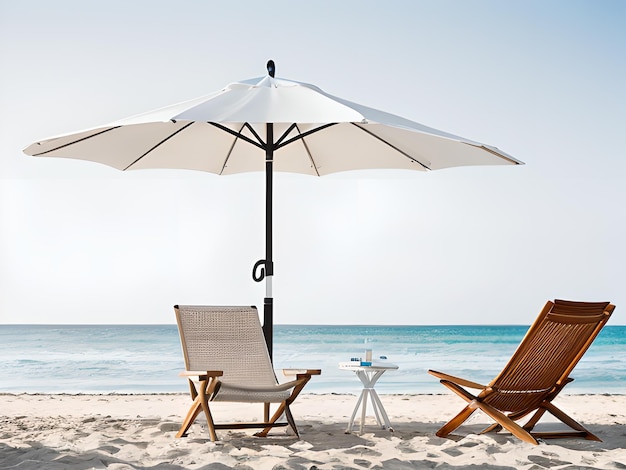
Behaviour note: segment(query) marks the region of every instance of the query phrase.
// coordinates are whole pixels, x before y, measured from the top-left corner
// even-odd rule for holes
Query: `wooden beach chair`
[[[297,428],[289,407],[313,375],[319,375],[321,370],[303,370],[285,369],[283,374],[296,377],[288,382],[279,384],[275,375],[264,338],[256,307],[174,306],[186,368],[180,375],[188,378],[193,403],[176,437],[184,436],[202,410],[206,417],[211,440],[217,440],[216,429],[264,428],[254,435],[265,437],[274,426],[289,426],[298,437]],[[250,423],[235,422],[224,424],[214,424],[209,403],[221,401],[230,402],[264,403],[264,421]],[[279,404],[270,419],[270,403]],[[284,414],[286,422],[278,421]]]
[[[569,375],[610,317],[615,307],[608,302],[594,303],[556,300],[548,301],[511,358],[500,374],[486,386],[430,369],[429,373],[439,378],[441,383],[468,402],[467,406],[436,433],[440,437],[446,437],[468,419],[478,408],[497,422],[480,433],[496,432],[504,428],[523,441],[537,444],[537,438],[555,438],[578,437],[600,441],[600,439],[551,403],[565,385],[574,380]],[[531,432],[546,411],[568,426],[573,431],[551,432]],[[521,427],[516,421],[532,413],[531,418]],[[466,388],[480,390],[477,394],[469,393]]]

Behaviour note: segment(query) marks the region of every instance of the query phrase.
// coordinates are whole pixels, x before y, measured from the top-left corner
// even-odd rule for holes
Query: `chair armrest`
[[[464,379],[460,378],[444,373],[432,370],[428,370],[428,373],[432,375],[441,379],[449,381],[459,385],[464,386],[475,389],[485,389],[486,386]]]
[[[178,374],[182,377],[198,377],[202,380],[205,380],[210,377],[219,377],[223,375],[223,371],[215,370],[211,371],[184,371]]]
[[[307,375],[305,376],[320,375],[321,373],[321,369],[300,369],[290,368],[288,369],[282,369],[283,374],[286,376],[292,376]]]

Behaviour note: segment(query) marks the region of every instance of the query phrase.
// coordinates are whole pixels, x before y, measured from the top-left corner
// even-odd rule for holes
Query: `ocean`
[[[482,383],[488,382],[501,370],[516,348],[529,326],[369,326],[275,325],[274,330],[274,362],[276,370],[289,367],[322,368],[322,375],[313,378],[304,391],[311,393],[359,393],[361,386],[353,372],[338,369],[338,363],[365,356],[365,342],[372,349],[374,360],[384,356],[386,361],[398,365],[400,369],[384,373],[376,386],[379,393],[410,394],[447,392],[426,370],[435,369]],[[188,391],[186,380],[178,376],[184,365],[176,325],[0,325],[0,393],[172,393]],[[597,393],[626,394],[626,326],[606,326],[573,372],[574,382],[566,386],[565,393]]]

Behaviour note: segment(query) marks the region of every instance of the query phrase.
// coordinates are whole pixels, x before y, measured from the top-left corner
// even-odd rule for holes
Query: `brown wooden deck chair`
[[[503,427],[522,440],[537,444],[536,438],[552,438],[581,437],[591,440],[601,440],[555,406],[552,402],[566,384],[574,380],[568,376],[610,317],[615,307],[608,302],[593,303],[557,300],[547,303],[528,331],[509,362],[498,376],[486,386],[432,370],[428,372],[441,379],[440,382],[468,402],[467,406],[436,433],[440,437],[445,437],[460,426],[478,408],[497,422],[481,432],[500,431]],[[531,432],[546,410],[574,431],[552,432]],[[522,426],[515,422],[532,413],[532,417]],[[468,392],[464,387],[480,390],[476,395]]]
[[[319,375],[321,370],[284,370],[285,375],[294,375],[296,379],[279,385],[276,378],[262,331],[256,307],[174,306],[185,360],[186,371],[180,374],[188,378],[193,403],[176,437],[184,436],[199,414],[204,410],[212,442],[217,440],[216,429],[264,428],[256,436],[266,436],[273,427],[290,425],[297,436],[298,432],[289,407],[313,375]],[[218,401],[264,403],[264,420],[259,422],[219,424],[214,423],[209,404]],[[270,403],[277,403],[278,407],[270,419]],[[287,423],[278,421],[284,413]]]

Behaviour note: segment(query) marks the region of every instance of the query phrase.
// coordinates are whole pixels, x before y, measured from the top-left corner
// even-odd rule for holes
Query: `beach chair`
[[[427,371],[438,378],[442,384],[468,402],[467,406],[435,434],[440,437],[446,437],[468,419],[478,408],[497,422],[480,432],[496,432],[504,428],[523,441],[537,444],[537,438],[557,438],[578,437],[600,441],[600,439],[554,405],[552,401],[572,379],[569,375],[610,317],[615,307],[608,302],[595,303],[555,300],[547,303],[500,374],[486,386],[433,370]],[[533,432],[534,427],[546,411],[569,427],[572,431],[546,432]],[[531,418],[522,426],[515,422],[532,413]],[[480,390],[477,394],[469,393],[466,388]]]
[[[205,413],[211,440],[217,441],[216,429],[264,428],[254,435],[265,437],[273,427],[289,425],[297,437],[298,431],[289,407],[313,375],[320,375],[320,370],[283,369],[284,375],[295,377],[291,381],[279,384],[275,375],[264,338],[256,307],[174,306],[186,368],[180,375],[188,378],[193,403],[176,437],[183,437],[201,412]],[[220,402],[264,403],[264,421],[250,423],[235,422],[217,425],[213,420],[210,404]],[[279,404],[270,419],[270,403]],[[278,421],[284,414],[286,422]]]

